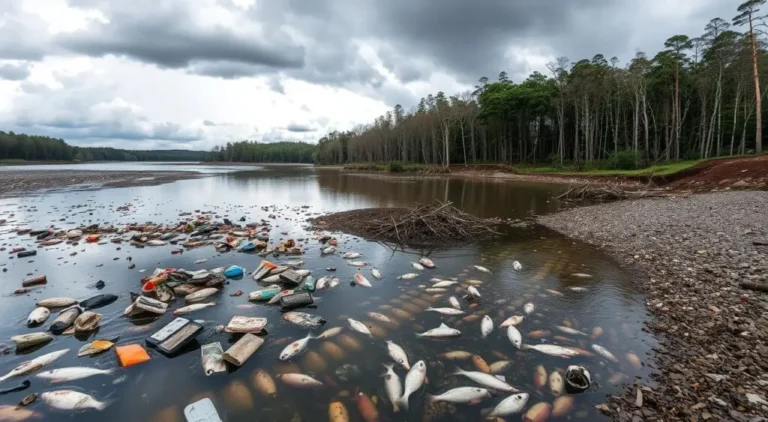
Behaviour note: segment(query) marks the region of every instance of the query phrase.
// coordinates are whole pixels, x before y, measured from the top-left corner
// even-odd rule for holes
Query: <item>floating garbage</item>
[[[201,347],[201,356],[203,368],[206,375],[209,376],[215,373],[226,372],[226,366],[223,357],[223,348],[219,342],[214,342],[212,343],[206,344]]]
[[[107,340],[96,340],[92,342],[81,347],[78,352],[78,357],[94,355],[101,353],[113,347],[114,346],[114,342]]]
[[[79,306],[85,310],[91,310],[100,308],[108,305],[114,302],[118,299],[118,296],[111,294],[100,294],[80,302]]]
[[[132,316],[139,315],[143,313],[150,313],[158,315],[164,314],[167,310],[168,304],[161,301],[143,296],[138,296],[134,302],[125,309],[124,314],[126,316]]]
[[[304,277],[294,270],[286,270],[280,274],[280,280],[287,285],[292,286],[298,286],[301,282]]]
[[[238,316],[233,316],[229,323],[225,328],[225,331],[229,333],[258,333],[262,331],[267,322],[266,318]]]
[[[263,345],[264,340],[261,338],[249,333],[240,338],[237,342],[226,351],[223,355],[224,360],[237,366],[241,366]]]
[[[299,292],[289,295],[281,296],[280,303],[283,309],[293,309],[301,307],[310,305],[314,303],[313,298],[311,294],[306,292]]]
[[[7,388],[0,390],[0,395],[3,395],[12,393],[22,391],[30,387],[31,384],[29,380],[25,380],[20,384],[16,386]]]
[[[244,273],[244,269],[241,267],[234,265],[233,265],[224,270],[223,274],[228,278],[230,278],[241,277]]]
[[[572,365],[566,369],[565,376],[565,390],[570,394],[574,394],[581,393],[589,389],[591,382],[590,372],[582,366]]]
[[[72,326],[76,318],[82,313],[82,309],[77,306],[73,306],[60,312],[49,328],[52,333],[56,335],[60,335],[71,326]]]
[[[123,346],[119,346],[115,348],[116,353],[120,362],[123,367],[128,367],[151,360],[145,349],[140,344],[130,344]]]
[[[222,422],[210,398],[204,398],[185,407],[184,414],[187,422]]]
[[[30,287],[34,286],[47,284],[47,279],[46,275],[42,275],[37,277],[36,277],[22,281],[22,287]]]
[[[162,353],[168,356],[172,356],[178,353],[183,347],[194,339],[203,329],[202,325],[184,318],[176,318],[147,339],[145,344],[155,348]]]

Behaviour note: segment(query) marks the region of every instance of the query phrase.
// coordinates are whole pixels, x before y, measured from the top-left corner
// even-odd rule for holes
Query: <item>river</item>
[[[556,400],[548,385],[536,387],[533,372],[541,365],[548,375],[557,370],[562,376],[569,365],[584,365],[593,376],[589,391],[575,395],[565,418],[587,421],[606,419],[594,408],[638,377],[647,378],[653,364],[645,357],[656,341],[641,330],[647,316],[642,295],[635,290],[628,274],[598,250],[539,227],[507,228],[498,240],[432,250],[394,250],[390,246],[338,233],[339,253],[321,257],[321,244],[306,228],[306,219],[325,213],[367,207],[396,207],[447,200],[477,216],[516,219],[558,211],[563,205],[555,199],[562,186],[500,182],[487,179],[391,177],[373,174],[351,174],[308,166],[222,166],[128,163],[69,165],[60,169],[198,171],[212,174],[207,177],[159,185],[95,190],[68,189],[0,200],[0,219],[8,220],[0,228],[2,294],[0,301],[0,340],[13,350],[0,358],[0,375],[26,360],[64,348],[70,351],[43,370],[79,366],[113,370],[110,374],[54,384],[31,375],[0,382],[0,390],[30,379],[30,389],[0,396],[0,405],[15,405],[24,395],[63,389],[81,391],[109,404],[103,411],[66,412],[51,409],[39,399],[27,408],[48,420],[111,421],[184,421],[183,407],[203,397],[211,398],[223,421],[326,421],[330,402],[342,401],[353,421],[363,420],[353,397],[359,391],[375,399],[380,421],[426,420],[457,421],[482,420],[481,412],[498,404],[506,395],[500,393],[477,404],[429,404],[428,395],[437,395],[455,387],[478,385],[466,377],[452,375],[457,368],[476,372],[472,359],[452,361],[439,356],[449,351],[468,351],[489,363],[511,361],[500,374],[510,385],[530,395],[527,407]],[[217,253],[211,245],[171,255],[172,245],[138,248],[127,243],[85,243],[39,247],[37,256],[19,259],[7,252],[16,247],[37,248],[34,237],[16,234],[17,229],[54,227],[63,230],[95,224],[122,226],[133,222],[178,223],[185,212],[211,212],[215,220],[271,221],[271,240],[294,238],[305,247],[304,265],[316,278],[333,274],[343,281],[338,287],[315,292],[316,308],[303,310],[326,318],[325,326],[310,331],[283,321],[279,307],[247,302],[247,294],[262,287],[249,276],[228,282],[211,307],[186,316],[203,322],[204,330],[182,354],[169,358],[148,347],[151,361],[127,368],[120,367],[113,349],[93,357],[77,357],[77,351],[87,341],[119,335],[118,345],[144,343],[146,338],[175,318],[170,312],[155,319],[129,319],[121,314],[130,303],[129,292],[141,290],[140,279],[158,268],[210,269],[238,264],[251,272],[263,258],[239,252]],[[39,299],[62,296],[81,300],[102,293],[119,295],[117,302],[96,311],[104,315],[99,330],[86,339],[63,335],[30,353],[14,352],[10,336],[44,330],[56,316],[54,312],[42,328],[27,328],[26,319]],[[202,369],[199,345],[220,341],[225,350],[236,338],[215,329],[235,315],[267,317],[265,344],[240,368],[229,367],[228,372],[206,376]],[[385,391],[382,364],[389,362],[386,339],[403,347],[412,366],[421,359],[426,362],[428,383],[411,395],[409,409],[395,413]],[[557,344],[593,351],[592,344],[600,344],[618,358],[617,363],[595,356],[564,359],[514,347],[499,324],[512,315],[526,316],[518,326],[524,344]],[[295,389],[276,379],[277,396],[265,397],[254,386],[253,374],[262,368],[274,378],[280,373],[303,372],[323,382],[324,386],[309,390]],[[309,341],[307,352],[285,363],[277,357],[288,342],[338,326],[345,337]],[[481,298],[471,302],[453,285],[443,293],[425,293],[432,277],[478,280]],[[340,257],[346,251],[360,252],[368,265],[361,270],[374,286],[368,289],[349,284],[357,270]],[[461,337],[448,340],[432,340],[415,336],[442,323],[461,331]],[[48,285],[21,296],[11,294],[23,280],[42,273],[48,276]],[[447,316],[425,311],[426,306],[449,307],[448,297],[458,297],[465,315]],[[375,327],[371,338],[349,329],[347,317]],[[438,267],[418,272],[410,264],[428,255]],[[484,339],[480,332],[481,315],[491,316],[495,329]],[[380,312],[397,322],[391,324],[374,321],[367,312]],[[409,272],[420,273],[414,280],[400,280],[396,277]],[[369,272],[374,266],[382,271],[382,280],[375,280]],[[277,264],[297,257],[267,257]],[[398,367],[394,370],[403,382],[408,372]],[[522,308],[529,302],[536,307],[528,316]],[[563,325],[587,334],[561,332]],[[478,271],[473,265],[487,266],[491,274]],[[93,286],[100,280],[106,284],[100,291]],[[522,263],[522,270],[513,269],[514,260]],[[179,298],[169,308],[184,306]],[[244,296],[229,296],[240,289]],[[571,399],[559,399],[559,407]],[[521,420],[521,414],[506,419]]]

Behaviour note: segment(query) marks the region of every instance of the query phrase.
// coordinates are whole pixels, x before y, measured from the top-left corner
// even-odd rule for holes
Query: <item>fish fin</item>
[[[443,322],[441,322],[441,325],[437,328],[451,328],[449,327]]]
[[[107,407],[112,404],[112,400],[108,400],[108,401],[97,402],[94,404],[94,408],[100,411],[102,411]]]
[[[430,311],[434,310],[434,308],[430,306],[431,307],[426,308],[425,311]]]
[[[461,375],[465,373],[461,368],[457,367],[455,371],[454,370],[453,375]]]
[[[408,411],[409,407],[409,400],[408,396],[405,395],[399,399],[398,400],[398,404],[397,402],[398,407],[403,409],[406,411]]]

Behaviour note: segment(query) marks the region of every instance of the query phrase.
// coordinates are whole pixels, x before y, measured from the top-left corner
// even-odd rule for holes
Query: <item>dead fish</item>
[[[452,307],[459,310],[461,309],[461,306],[458,300],[453,296],[452,295],[449,299],[449,301]]]
[[[340,282],[339,278],[335,277],[334,277],[330,280],[329,284],[330,288],[334,288],[340,284]]]
[[[484,283],[480,280],[473,279],[470,279],[465,281],[465,283],[469,285],[476,286],[483,284]]]
[[[486,338],[493,330],[493,322],[489,315],[485,315],[482,320],[481,323],[481,333],[483,338]]]
[[[328,416],[330,422],[349,422],[349,414],[345,406],[342,402],[338,401],[334,401],[329,405]]]
[[[324,255],[327,255],[332,254],[336,252],[336,247],[332,246],[329,246],[325,248],[320,252]]]
[[[252,375],[252,383],[256,389],[258,391],[262,394],[267,397],[276,397],[276,386],[270,374],[262,369],[256,369]]]
[[[473,371],[465,371],[459,368],[452,374],[457,376],[462,375],[483,386],[498,391],[513,393],[518,392],[518,390],[495,376],[483,372]]]
[[[387,347],[389,355],[394,361],[405,369],[410,371],[410,366],[408,360],[407,355],[402,347],[393,342],[388,340],[387,342]]]
[[[313,328],[318,327],[326,323],[326,320],[320,316],[302,312],[288,312],[283,315],[283,319],[287,321],[295,324],[300,326],[304,328]]]
[[[547,378],[547,373],[543,365],[538,365],[534,371],[533,378],[533,382],[536,389],[540,390],[546,385],[548,377]]]
[[[457,281],[447,280],[441,280],[443,281],[439,281],[432,285],[433,288],[443,288],[458,284],[458,282]]]
[[[446,338],[457,337],[461,335],[461,331],[448,327],[445,323],[441,323],[439,327],[429,330],[423,333],[417,333],[417,337],[440,338]]]
[[[107,407],[108,403],[98,401],[89,395],[75,391],[69,390],[57,390],[59,391],[45,392],[40,395],[41,400],[49,406],[55,409],[68,411],[90,409],[99,410],[103,410]]]
[[[515,271],[519,271],[522,270],[522,264],[518,261],[514,261],[513,264],[513,268]]]
[[[37,304],[38,307],[53,308],[61,308],[70,306],[79,302],[76,299],[64,297],[56,297],[54,298],[50,298],[38,301]]]
[[[413,273],[407,273],[396,278],[399,280],[409,280],[415,278],[419,276],[419,274]]]
[[[66,382],[78,380],[97,375],[110,375],[115,371],[112,369],[104,370],[86,367],[69,367],[67,368],[61,368],[43,372],[36,374],[36,377],[48,380],[52,383]]]
[[[368,287],[368,288],[372,287],[371,283],[360,273],[356,273],[354,276],[354,280],[357,285],[364,287]]]
[[[46,343],[53,340],[53,338],[50,334],[42,332],[32,333],[14,336],[11,337],[11,341],[19,348],[23,349],[24,348]]]
[[[458,387],[447,391],[445,393],[438,395],[427,395],[427,402],[432,403],[438,401],[443,401],[453,403],[459,403],[463,404],[467,403],[474,404],[478,403],[484,399],[491,397],[491,393],[487,389],[476,387]]]
[[[375,403],[370,397],[360,391],[357,395],[355,400],[358,408],[359,413],[366,422],[379,422],[379,416],[377,408]]]
[[[569,395],[561,395],[553,402],[552,407],[551,416],[555,418],[560,418],[566,416],[571,409],[573,405],[574,401],[574,397]]]
[[[78,352],[78,357],[93,355],[104,352],[114,346],[113,342],[106,340],[96,340],[92,342],[81,347]]]
[[[492,274],[492,272],[487,268],[482,266],[476,265],[474,265],[474,268],[479,271],[482,272],[490,274]]]
[[[425,269],[422,265],[416,262],[412,262],[412,267],[417,270],[422,271]]]
[[[343,328],[341,327],[334,327],[326,330],[317,337],[317,339],[327,339],[333,337],[337,335],[341,332]]]
[[[426,379],[426,365],[424,361],[420,360],[411,368],[406,376],[405,383],[404,393],[398,402],[399,406],[407,410],[409,406],[409,396],[416,391],[420,389]]]
[[[476,369],[481,372],[486,373],[490,373],[490,368],[486,361],[480,356],[479,355],[475,355],[473,356],[472,357],[472,362]]]
[[[529,338],[539,339],[542,338],[547,337],[552,334],[551,333],[551,332],[544,330],[534,330],[536,331],[529,332],[528,335]]]
[[[549,403],[540,402],[531,407],[526,413],[523,418],[523,422],[544,422],[548,420],[551,412],[551,407]]]
[[[422,257],[419,261],[419,262],[422,266],[430,269],[434,269],[436,266],[434,262],[430,259],[426,257]]]
[[[0,382],[4,381],[15,376],[24,375],[37,371],[46,365],[50,364],[68,352],[70,349],[65,349],[58,351],[49,353],[38,357],[28,361],[23,362],[4,376],[0,377]]]
[[[317,280],[316,285],[316,287],[315,285],[316,290],[320,290],[324,289],[329,286],[328,285],[330,280],[330,276],[324,276]]]
[[[399,411],[399,402],[402,396],[402,388],[400,380],[398,376],[393,370],[394,364],[383,364],[386,369],[386,373],[384,374],[385,382],[385,388],[388,398],[393,406],[393,410],[395,413]]]
[[[308,375],[297,373],[289,373],[285,374],[278,374],[277,378],[287,385],[297,388],[316,388],[324,385],[323,383]]]
[[[573,335],[588,336],[588,334],[572,328],[564,326],[556,326],[555,328],[563,333],[571,335]]]
[[[478,290],[473,286],[469,286],[467,289],[469,293],[472,297],[478,298],[482,297],[481,296]]]
[[[458,309],[450,308],[435,308],[429,307],[425,309],[425,311],[429,311],[436,312],[443,315],[462,315],[465,313],[464,312]]]
[[[37,307],[30,313],[27,319],[27,325],[31,326],[42,323],[46,321],[50,314],[50,310],[45,307]]]
[[[366,335],[370,337],[372,337],[372,333],[371,332],[366,325],[358,321],[351,318],[347,318],[349,325],[352,330]]]
[[[571,348],[548,344],[530,345],[525,344],[521,348],[534,350],[547,355],[557,357],[563,358],[567,359],[571,357],[578,356],[578,352]]]
[[[568,287],[568,289],[573,291],[580,292],[584,292],[588,290],[587,288],[575,286],[571,286],[573,287]]]
[[[535,308],[534,304],[529,302],[524,305],[524,312],[529,315],[534,312]]]
[[[350,261],[352,262],[348,262],[348,265],[356,267],[363,267],[367,265],[367,263],[362,261]]]
[[[498,403],[486,416],[488,418],[492,418],[503,417],[516,414],[522,412],[529,399],[529,394],[525,393],[519,393],[510,396]]]
[[[355,259],[361,256],[361,254],[356,252],[346,252],[348,253],[344,253],[342,256],[343,259]]]
[[[367,315],[372,318],[379,321],[387,323],[392,323],[392,320],[390,319],[386,316],[380,313],[372,312],[368,312]]]
[[[506,371],[510,367],[512,362],[508,360],[500,360],[502,361],[497,361],[490,364],[489,369],[490,373],[496,375],[496,374],[500,374]]]
[[[215,306],[217,304],[214,302],[207,303],[197,303],[182,307],[175,310],[173,312],[174,315],[183,315],[187,314],[207,308]]]
[[[592,275],[584,273],[574,273],[570,275],[573,277],[583,279],[588,279],[592,278]]]
[[[382,277],[381,273],[377,268],[373,268],[371,271],[372,276],[377,279],[381,279]]]
[[[445,293],[447,290],[443,288],[426,288],[425,291],[429,293]]]
[[[516,326],[523,322],[524,318],[524,316],[511,316],[501,323],[500,328],[506,328],[510,326]]]
[[[291,343],[284,348],[279,357],[280,361],[285,361],[291,358],[300,354],[305,351],[308,343],[311,339],[315,338],[310,333],[307,337],[297,340]]]
[[[341,334],[338,338],[337,342],[343,347],[348,350],[354,352],[359,352],[362,348],[362,344],[356,339],[352,337],[345,334]]]
[[[456,350],[458,351],[451,351],[438,355],[441,357],[450,360],[464,360],[469,358],[473,356],[473,354],[466,351]]]
[[[164,241],[156,239],[153,239],[146,242],[146,245],[151,246],[162,246],[168,244]]]
[[[102,318],[102,315],[91,311],[86,311],[77,317],[74,322],[74,326],[76,333],[87,333],[95,330],[98,326]]]
[[[564,294],[556,290],[550,289],[546,289],[545,291],[551,294],[559,296],[563,296]]]
[[[641,369],[642,368],[642,364],[639,358],[635,353],[631,352],[630,352],[626,354],[626,358],[627,360],[630,364],[632,366],[637,370]]]
[[[601,346],[596,344],[592,344],[592,349],[601,356],[606,359],[614,363],[618,363],[618,359],[609,351],[605,348]]]
[[[199,302],[215,294],[219,293],[219,289],[210,287],[211,288],[205,288],[197,291],[189,295],[185,296],[185,302],[192,303]]]
[[[49,329],[53,334],[58,335],[62,334],[66,330],[73,325],[75,319],[79,316],[82,311],[79,307],[75,306],[64,310],[59,313],[59,314],[50,326]]]
[[[522,344],[522,337],[520,332],[513,326],[508,326],[507,329],[507,336],[511,343],[517,347],[518,349],[521,348]]]
[[[0,421],[5,422],[21,422],[26,421],[32,419],[43,419],[43,415],[34,411],[24,408],[20,406],[4,405],[0,405]]]
[[[549,382],[550,392],[556,397],[562,395],[564,387],[563,377],[557,371],[553,371],[549,377]]]

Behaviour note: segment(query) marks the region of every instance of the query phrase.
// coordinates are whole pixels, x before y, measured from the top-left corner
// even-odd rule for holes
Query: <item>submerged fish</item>
[[[432,269],[436,267],[435,263],[430,259],[426,257],[422,257],[419,262],[421,265],[427,268]]]
[[[458,387],[447,391],[439,395],[428,395],[427,400],[429,403],[437,401],[443,401],[453,403],[468,403],[475,404],[486,398],[491,397],[491,393],[487,389],[475,387]]]
[[[289,373],[287,374],[280,374],[276,377],[287,385],[297,388],[314,388],[318,387],[323,386],[323,383],[308,375],[297,373]]]
[[[367,265],[367,263],[362,261],[352,261],[347,263],[349,264],[347,265],[358,267],[363,267]]]
[[[98,401],[89,395],[75,391],[69,390],[57,390],[59,391],[45,392],[40,395],[41,400],[49,406],[55,409],[68,411],[89,409],[102,410],[106,408],[108,403]]]
[[[36,374],[36,377],[48,380],[53,383],[66,382],[77,380],[97,375],[111,375],[114,369],[102,370],[96,368],[82,367],[69,367],[67,368],[61,368],[43,372]]]
[[[377,279],[381,279],[382,277],[380,270],[376,269],[378,268],[373,268],[371,271],[372,276]]]
[[[571,357],[578,356],[579,352],[571,348],[554,345],[546,344],[541,344],[537,345],[525,345],[521,348],[534,350],[548,355],[557,357],[566,358],[566,359]]]
[[[407,280],[415,278],[419,276],[419,274],[413,273],[407,273],[396,278],[398,279]]]
[[[372,333],[371,332],[366,325],[358,321],[351,318],[347,318],[348,322],[351,329],[358,332],[366,335],[370,337],[372,337]]]
[[[481,295],[477,289],[473,286],[469,286],[467,289],[470,295],[474,297],[479,298],[481,297]]]
[[[550,392],[556,397],[562,395],[564,387],[563,379],[561,375],[557,371],[553,371],[549,376],[549,380]]]
[[[417,270],[422,271],[426,268],[420,264],[415,262],[412,262],[412,267]]]
[[[334,327],[326,330],[317,337],[317,339],[327,339],[335,336],[339,334],[343,329],[342,327]]]
[[[394,361],[405,369],[410,371],[410,366],[408,360],[407,355],[402,347],[393,342],[388,340],[387,342],[387,347],[389,355]]]
[[[372,318],[379,321],[387,323],[392,323],[392,320],[390,319],[386,316],[380,313],[372,312],[368,312],[367,315]]]
[[[443,288],[458,284],[458,282],[457,281],[447,280],[441,280],[431,286],[434,288]]]
[[[458,350],[454,351],[451,351],[444,353],[438,356],[451,360],[461,360],[468,359],[473,356],[473,354],[469,352],[465,351]]]
[[[510,341],[514,345],[519,349],[522,345],[522,338],[521,334],[515,327],[511,325],[507,327],[507,336]]]
[[[0,377],[0,382],[4,381],[15,376],[24,375],[37,371],[46,365],[50,364],[68,352],[70,349],[65,349],[58,351],[49,353],[38,357],[28,361],[23,362],[4,376]]]
[[[524,305],[524,312],[529,315],[534,312],[535,307],[534,304],[529,302]]]
[[[354,280],[357,285],[364,287],[372,287],[371,283],[360,273],[356,273],[354,276]]]
[[[439,327],[431,329],[423,333],[417,333],[417,337],[442,338],[446,338],[457,337],[461,335],[461,331],[448,327],[446,324],[442,323]]]
[[[281,353],[279,357],[280,361],[285,361],[303,352],[306,348],[309,341],[315,337],[310,334],[303,338],[295,341],[286,346]]]
[[[618,363],[618,359],[609,351],[605,348],[601,346],[596,344],[592,344],[592,349],[602,357],[614,363]]]
[[[452,295],[449,299],[449,301],[452,307],[453,307],[460,310],[461,308],[461,306],[458,300],[453,296]]]
[[[572,328],[564,326],[556,326],[555,328],[562,332],[566,334],[573,335],[589,336],[588,335],[588,334]]]
[[[288,312],[283,315],[283,319],[287,321],[295,324],[305,328],[313,328],[318,327],[326,323],[326,320],[320,316],[302,312]]]
[[[492,273],[488,268],[481,266],[477,265],[473,265],[475,266],[473,267],[479,271],[490,274]]]
[[[393,371],[394,364],[383,364],[387,371],[384,375],[385,381],[385,388],[388,398],[392,404],[394,413],[399,411],[399,402],[402,396],[402,387],[398,375]]]
[[[508,392],[518,392],[518,390],[495,376],[487,373],[476,371],[465,371],[459,368],[457,368],[453,375],[462,375],[483,386],[497,391]]]
[[[529,399],[529,394],[525,393],[519,393],[510,396],[498,403],[495,408],[486,415],[489,418],[502,417],[520,413],[526,405]]]
[[[482,320],[481,323],[481,333],[483,338],[487,337],[492,331],[493,329],[493,322],[489,315],[485,315]]]
[[[420,360],[411,368],[406,376],[405,383],[404,393],[399,402],[399,406],[400,406],[407,410],[409,406],[409,396],[413,393],[421,388],[426,378],[426,365],[424,361]]]
[[[490,364],[489,369],[490,373],[493,374],[499,374],[504,372],[510,367],[512,362],[508,360],[500,360],[502,361],[497,361]]]
[[[427,311],[431,311],[436,312],[443,315],[460,315],[464,314],[464,311],[460,310],[461,309],[448,308],[435,308],[429,307],[424,310]]]

